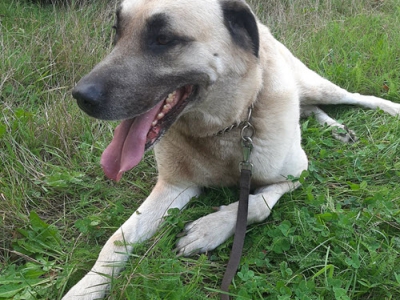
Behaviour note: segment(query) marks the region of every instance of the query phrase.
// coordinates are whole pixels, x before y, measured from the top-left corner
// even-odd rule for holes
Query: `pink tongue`
[[[119,181],[124,173],[137,165],[143,157],[148,133],[151,127],[151,125],[164,102],[162,101],[149,111],[133,119],[125,120],[118,125],[115,130],[113,139],[102,155],[101,160],[101,165],[106,176],[112,180]]]

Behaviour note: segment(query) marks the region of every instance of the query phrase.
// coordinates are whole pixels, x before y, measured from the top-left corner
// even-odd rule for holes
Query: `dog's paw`
[[[388,101],[384,101],[387,103],[381,105],[379,108],[393,116],[400,116],[400,103],[396,103]]]
[[[85,300],[104,299],[106,292],[109,288],[108,279],[104,276],[91,272],[89,272],[85,277],[80,280],[76,285],[72,287],[69,291],[61,300]]]
[[[348,128],[347,126],[343,125],[343,128],[339,127],[334,127],[332,131],[332,134],[334,138],[344,143],[353,143],[357,141],[358,139],[354,131],[349,129]]]
[[[176,245],[176,250],[179,256],[180,255],[188,256],[197,253],[207,252],[214,249],[228,239],[233,234],[236,223],[236,211],[222,209],[222,210],[208,215],[186,225],[184,231],[178,236],[182,236],[178,241]]]

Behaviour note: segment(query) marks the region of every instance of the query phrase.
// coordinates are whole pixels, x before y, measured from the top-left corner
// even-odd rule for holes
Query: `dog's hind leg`
[[[205,216],[191,223],[186,226],[181,238],[177,243],[177,248],[178,254],[187,256],[199,252],[206,252],[214,249],[233,235],[236,223],[238,205],[238,201],[227,206],[222,206],[219,211]],[[255,194],[249,196],[248,220],[248,224],[264,221],[269,216],[271,211],[282,195],[299,187],[301,183],[285,181],[268,186],[257,190]]]
[[[400,116],[400,103],[395,103],[378,97],[362,95],[358,93],[352,93],[338,86],[309,69],[297,59],[297,67],[299,75],[297,79],[300,92],[301,106],[312,105],[316,106],[321,105],[333,105],[342,104],[355,105],[371,109],[381,109],[391,115],[396,116]]]
[[[356,140],[355,134],[345,126],[339,123],[335,120],[331,118],[317,106],[322,105],[336,105],[340,104],[355,105],[371,109],[381,109],[393,116],[400,116],[400,103],[395,103],[378,97],[362,95],[358,93],[352,93],[338,86],[309,69],[299,60],[295,58],[293,61],[295,66],[296,74],[300,97],[301,111],[302,116],[307,117],[313,114],[317,121],[322,125],[326,124],[331,127],[336,127],[340,129],[336,132],[333,132],[334,137],[339,140],[345,142],[352,142]]]
[[[189,201],[193,197],[197,196],[200,192],[199,188],[186,185],[170,185],[160,179],[149,196],[143,203],[132,215],[109,239],[101,251],[97,260],[91,271],[87,274],[64,296],[63,300],[90,300],[103,298],[110,285],[111,277],[119,273],[124,266],[132,250],[135,243],[141,242],[151,237],[156,231],[169,209],[174,208],[182,209]]]
[[[318,123],[324,126],[326,125],[333,128],[332,135],[337,139],[345,143],[355,142],[357,139],[355,132],[347,128],[347,126],[342,124],[328,116],[323,110],[316,106],[307,105],[309,106],[301,106],[301,117],[307,117],[314,116]]]

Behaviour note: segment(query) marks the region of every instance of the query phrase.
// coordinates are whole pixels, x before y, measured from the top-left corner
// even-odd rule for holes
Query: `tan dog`
[[[256,129],[252,159],[254,166],[252,183],[255,193],[250,195],[248,224],[265,220],[281,196],[299,185],[287,180],[288,175],[299,176],[307,167],[307,158],[301,146],[299,120],[301,112],[306,116],[314,113],[319,123],[343,127],[318,108],[318,104],[353,104],[373,109],[379,108],[393,115],[400,115],[400,105],[375,97],[349,93],[311,71],[271,35],[268,29],[257,20],[247,4],[241,0],[124,0],[118,10],[115,47],[111,53],[77,84],[73,92],[79,106],[92,117],[109,120],[123,120],[116,130],[114,138],[102,156],[101,162],[106,175],[117,182],[124,172],[134,167],[142,158],[144,151],[154,146],[159,174],[158,181],[150,195],[139,208],[107,241],[91,271],[71,289],[64,299],[93,299],[103,297],[109,285],[109,276],[119,273],[133,248],[133,244],[151,237],[170,208],[182,208],[206,186],[230,186],[238,183],[239,173],[238,165],[242,158],[238,127],[218,136],[217,132],[246,119],[249,106],[255,106],[251,121]],[[185,255],[214,249],[234,233],[238,203],[233,203],[186,226],[184,237],[177,242],[178,253]],[[345,141],[354,138],[350,133],[336,136]]]

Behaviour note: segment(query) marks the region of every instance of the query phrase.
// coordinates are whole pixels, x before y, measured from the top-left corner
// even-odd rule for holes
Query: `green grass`
[[[156,173],[153,153],[148,153],[145,160],[118,184],[105,180],[99,165],[99,156],[110,140],[114,124],[93,120],[80,111],[69,94],[74,83],[94,66],[111,48],[114,2],[98,1],[86,5],[42,6],[31,2],[5,0],[0,3],[0,299],[57,299],[90,269],[105,241],[129,216],[148,194],[155,182]],[[329,114],[343,122],[358,133],[358,143],[346,145],[333,139],[330,128],[322,128],[312,119],[302,121],[303,144],[310,160],[309,175],[301,188],[283,197],[265,223],[249,226],[241,265],[230,291],[240,299],[400,299],[400,135],[400,120],[381,112],[349,107],[328,107]],[[271,27],[272,32],[312,69],[351,91],[375,95],[400,103],[400,0],[371,1],[328,0],[271,1],[251,0],[252,5],[260,18]],[[218,299],[218,290],[229,255],[232,239],[210,253],[186,258],[177,258],[172,250],[184,223],[210,213],[213,206],[230,203],[237,200],[237,189],[209,189],[198,199],[194,199],[184,212],[173,211],[155,237],[138,246],[122,274],[114,280],[109,299]]]

